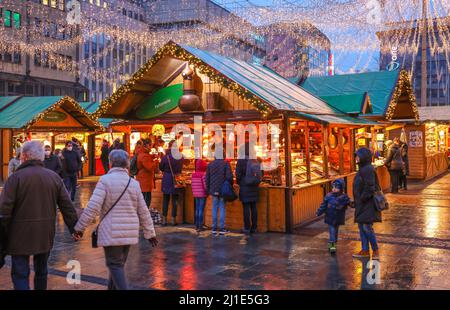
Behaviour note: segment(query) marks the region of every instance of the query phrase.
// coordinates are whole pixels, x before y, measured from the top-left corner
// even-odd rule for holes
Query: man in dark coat
[[[408,149],[408,145],[406,142],[402,142],[400,147],[402,159],[404,164],[403,169],[402,169],[399,181],[399,187],[405,189],[403,190],[407,190],[407,177],[409,174],[409,162]]]
[[[398,193],[399,183],[400,176],[404,167],[402,158],[400,145],[399,143],[399,139],[396,137],[393,142],[389,149],[387,158],[385,164],[388,167],[390,175],[392,188],[391,191],[393,193]]]
[[[57,174],[58,174],[61,178],[63,174],[62,171],[62,164],[58,156],[54,155],[52,151],[51,146],[47,145],[45,147],[45,152],[44,167],[50,170],[51,170]]]
[[[360,148],[356,153],[356,161],[359,167],[359,170],[355,177],[353,185],[353,190],[355,213],[355,222],[358,223],[362,245],[362,250],[352,256],[359,258],[370,257],[369,242],[373,251],[372,259],[378,259],[379,255],[378,251],[378,247],[375,234],[373,227],[373,222],[381,222],[381,212],[376,209],[374,198],[374,194],[376,190],[377,183],[376,172],[372,164],[372,154],[370,150],[366,148]]]
[[[256,177],[260,180],[262,175],[261,170],[261,165],[257,159],[249,159],[249,147],[246,143],[245,155],[245,159],[238,159],[236,166],[236,181],[239,186],[239,198],[242,203],[243,207],[244,228],[242,232],[246,234],[250,233],[252,234],[257,231],[257,223],[258,219],[257,212],[257,204],[259,196],[259,183],[247,184],[246,179],[247,173],[253,173],[250,171],[255,170]],[[251,222],[250,219],[250,213],[251,215]]]
[[[77,186],[77,175],[82,166],[81,158],[79,152],[74,150],[74,143],[70,141],[66,143],[66,148],[62,151],[63,165],[63,169],[65,178],[64,179],[64,183],[70,195],[72,201],[75,201],[75,198]]]
[[[107,174],[109,170],[109,144],[107,140],[105,139],[102,144],[101,151],[101,155],[100,157],[104,171],[104,174]]]
[[[81,236],[73,231],[78,218],[76,212],[60,177],[54,172],[44,168],[43,162],[44,156],[44,150],[42,144],[38,141],[31,141],[24,144],[21,158],[23,162],[16,172],[8,179],[0,196],[0,218],[5,221],[7,237],[6,255],[12,255],[12,279],[15,289],[24,290],[30,289],[29,282],[30,267],[29,259],[32,255],[35,274],[34,283],[34,288],[40,290],[47,288],[47,262],[54,243],[56,215],[56,208],[59,207],[65,223],[76,240]]]

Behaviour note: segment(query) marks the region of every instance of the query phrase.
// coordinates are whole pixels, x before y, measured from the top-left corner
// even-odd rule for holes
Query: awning
[[[306,119],[326,125],[331,124],[339,125],[354,126],[380,126],[380,123],[364,119],[358,117],[354,117],[343,115],[315,115],[297,112],[296,114],[301,118]]]

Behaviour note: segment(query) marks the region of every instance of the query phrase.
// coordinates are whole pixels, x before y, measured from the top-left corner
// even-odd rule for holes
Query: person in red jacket
[[[201,159],[197,159],[195,163],[195,171],[192,175],[191,183],[193,195],[195,202],[195,218],[196,230],[199,232],[203,230],[204,214],[204,210],[206,203],[207,196],[206,183],[206,171],[207,165],[206,161]]]
[[[137,152],[137,164],[138,172],[135,179],[139,182],[144,199],[148,207],[150,207],[151,201],[151,192],[154,187],[154,179],[156,164],[154,156],[150,155],[151,146],[150,144],[150,140],[146,139],[143,142],[142,146]]]

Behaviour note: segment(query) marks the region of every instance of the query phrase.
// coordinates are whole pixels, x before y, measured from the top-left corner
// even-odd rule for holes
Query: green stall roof
[[[249,63],[198,49],[185,45],[178,45],[182,48],[203,62],[246,89],[278,110],[295,111],[309,113],[331,114],[335,112],[327,103],[269,69],[261,65]]]
[[[97,102],[79,102],[80,106],[90,114],[94,113],[98,108],[99,107],[99,103]]]
[[[381,124],[376,122],[375,122],[357,117],[348,116],[344,115],[315,115],[298,112],[296,114],[301,118],[308,119],[312,121],[327,125],[330,124],[344,125],[355,126],[376,126]]]
[[[45,96],[41,97],[22,97],[18,99],[13,103],[0,112],[0,128],[4,128],[19,129],[25,127],[35,120],[38,115],[46,111],[57,103],[65,104],[65,107],[70,109],[69,113],[78,112],[76,115],[72,115],[83,125],[90,128],[95,128],[100,127],[99,123],[89,117],[81,108],[78,103],[69,97],[57,96]]]
[[[9,104],[21,96],[7,96],[5,97],[0,97],[0,110],[1,110]]]
[[[322,99],[334,108],[343,112],[348,113],[356,113],[361,114],[363,109],[364,104],[366,99],[366,93],[357,93],[355,94],[342,95],[328,96],[321,96],[321,100]]]
[[[359,93],[368,93],[371,101],[374,115],[384,115],[389,103],[398,80],[400,71],[385,71],[351,74],[317,77],[309,77],[302,85],[302,87],[316,96],[325,97],[332,96],[353,95]]]

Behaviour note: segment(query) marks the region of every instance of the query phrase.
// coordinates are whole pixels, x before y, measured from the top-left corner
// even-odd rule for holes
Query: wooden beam
[[[339,141],[338,140],[339,152],[339,174],[342,175],[344,174],[344,153],[343,132],[343,128],[339,128],[339,133],[338,137]]]
[[[290,123],[290,117],[285,113],[284,118],[283,126],[284,132],[285,171],[286,188],[285,191],[285,221],[286,233],[293,233],[293,209],[292,188],[293,184],[292,179],[292,167],[291,146]]]
[[[322,145],[323,165],[323,170],[324,176],[325,178],[329,178],[328,158],[328,124],[326,127],[323,123],[321,126],[322,132]]]
[[[310,148],[310,144],[309,139],[310,141],[310,135],[309,124],[310,123],[306,122],[305,137],[306,160],[307,176],[307,181],[308,183],[311,182],[311,165]]]
[[[355,131],[358,129],[350,129],[350,142],[349,140],[350,146],[350,164],[351,172],[357,171],[356,170],[356,164],[354,158],[354,153],[356,152],[355,145]]]

